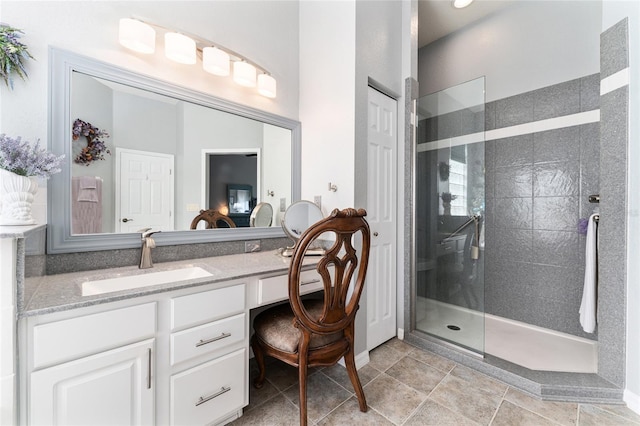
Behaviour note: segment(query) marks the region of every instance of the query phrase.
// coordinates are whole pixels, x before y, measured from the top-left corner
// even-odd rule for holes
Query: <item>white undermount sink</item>
[[[82,283],[82,296],[97,295],[112,292],[140,288],[148,286],[165,284],[213,276],[209,272],[199,267],[185,267],[185,268],[154,272],[143,274],[119,277],[92,281],[87,281]]]

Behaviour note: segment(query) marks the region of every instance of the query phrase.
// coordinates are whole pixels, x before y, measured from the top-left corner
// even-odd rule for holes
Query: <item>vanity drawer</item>
[[[246,374],[246,349],[240,350],[172,376],[170,382],[170,413],[172,425],[200,425],[215,424],[216,420],[225,417],[245,405],[245,385],[248,381]]]
[[[245,313],[241,314],[189,329],[172,334],[170,338],[171,349],[170,354],[172,366],[181,362],[200,355],[214,352],[241,341],[245,340]]]
[[[171,330],[204,323],[240,312],[245,310],[245,283],[237,285],[188,295],[174,298],[171,301]]]
[[[282,275],[258,280],[258,305],[262,305],[274,302],[288,299],[288,275]],[[301,272],[301,294],[305,294],[323,289],[322,279],[316,270],[309,270]]]
[[[33,368],[36,369],[92,354],[141,340],[154,335],[156,331],[156,303],[154,302],[58,321],[35,326],[33,330],[33,345],[34,349],[33,362]]]

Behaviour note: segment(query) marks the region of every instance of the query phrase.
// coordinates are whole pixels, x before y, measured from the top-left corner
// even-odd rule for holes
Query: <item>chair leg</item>
[[[254,381],[254,387],[258,389],[262,388],[265,379],[266,371],[265,367],[264,354],[262,348],[254,335],[251,340],[251,345],[257,365],[259,370],[259,374]]]
[[[308,371],[307,360],[301,357],[298,368],[299,374],[299,394],[300,416],[300,426],[307,426],[307,375]]]
[[[365,396],[358,376],[353,349],[352,347],[344,357],[346,368],[351,382],[355,392],[358,399],[360,411],[367,412],[368,409]]]

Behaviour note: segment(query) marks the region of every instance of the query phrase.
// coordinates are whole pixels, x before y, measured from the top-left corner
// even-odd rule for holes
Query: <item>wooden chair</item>
[[[199,222],[204,221],[206,222],[205,229],[219,228],[218,223],[220,221],[227,223],[229,228],[235,228],[236,226],[232,219],[216,210],[212,209],[207,210],[200,210],[199,215],[195,217],[191,223],[190,229],[196,229]]]
[[[314,224],[303,233],[295,246],[289,269],[289,303],[270,308],[256,316],[251,344],[259,370],[259,375],[253,383],[256,388],[262,387],[265,379],[265,355],[271,356],[299,368],[300,425],[307,425],[307,405],[306,396],[307,374],[309,367],[334,365],[343,357],[362,412],[368,411],[366,401],[356,368],[354,354],[354,322],[365,280],[370,247],[370,232],[364,208],[357,210],[351,208],[340,211],[336,209],[326,218]],[[324,232],[335,237],[335,242],[318,261],[316,268],[324,284],[323,300],[301,300],[301,273],[306,249]],[[361,233],[362,246],[359,255],[353,245],[354,237]],[[352,293],[348,299],[348,290],[353,280]]]

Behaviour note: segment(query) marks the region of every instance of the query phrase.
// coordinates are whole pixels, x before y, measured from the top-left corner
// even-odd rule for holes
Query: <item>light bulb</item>
[[[258,92],[262,95],[269,98],[276,98],[276,80],[271,75],[265,74],[260,74],[257,79],[258,87]]]
[[[119,40],[120,44],[134,51],[147,54],[153,53],[155,50],[155,42],[156,32],[151,26],[139,20],[128,18],[124,18],[119,20]]]
[[[249,87],[256,87],[256,68],[252,65],[246,62],[236,61],[238,62],[234,62],[234,71],[233,78],[236,83],[242,86]]]
[[[230,72],[230,58],[229,54],[215,47],[205,47],[203,50],[203,69],[212,74],[220,76],[227,76]]]
[[[187,36],[177,33],[165,33],[165,56],[174,61],[184,64],[196,64],[196,44],[194,40]]]

